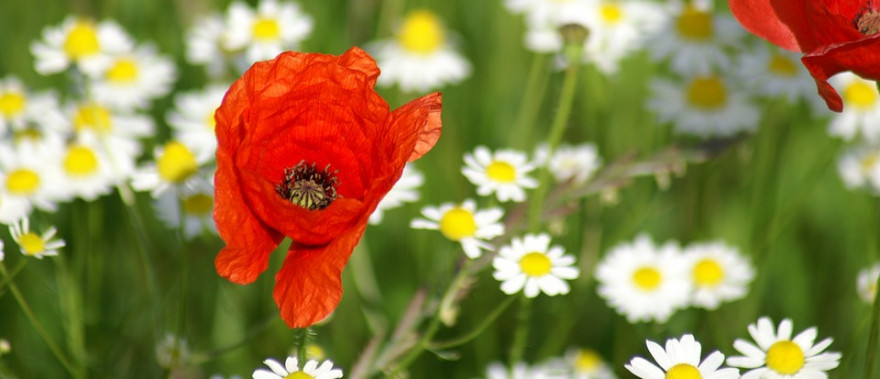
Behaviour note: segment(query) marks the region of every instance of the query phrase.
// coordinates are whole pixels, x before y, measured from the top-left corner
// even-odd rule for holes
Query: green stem
[[[522,294],[520,300],[521,298],[519,313],[517,319],[517,329],[515,330],[514,339],[509,354],[509,362],[511,369],[518,363],[522,361],[524,354],[526,343],[528,339],[529,324],[531,316],[531,299]]]
[[[296,330],[296,349],[298,361],[299,368],[302,370],[307,360],[307,351],[309,340],[313,334],[312,328],[307,327],[305,328],[300,328]]]
[[[516,298],[515,296],[508,296],[506,300],[501,303],[491,312],[486,316],[480,324],[469,332],[459,337],[446,341],[434,343],[430,345],[430,349],[435,350],[441,350],[459,346],[464,344],[472,340],[481,334],[509,307]]]
[[[564,133],[571,111],[577,82],[577,78],[580,68],[577,64],[571,63],[566,69],[559,101],[558,107],[552,123],[550,133],[547,144],[547,157],[551,156],[559,144]],[[541,218],[541,212],[545,196],[549,189],[550,171],[546,168],[541,168],[539,176],[539,185],[533,196],[530,209],[529,222],[529,230],[533,232],[537,231]]]
[[[864,377],[865,379],[869,379],[873,378],[873,371],[874,365],[877,355],[878,334],[878,330],[880,330],[880,290],[876,290],[875,297],[873,303],[870,331],[868,337],[868,344],[866,354],[866,359]],[[875,288],[880,288],[880,276],[878,279]]]
[[[62,352],[62,351],[39,321],[14,282],[9,279],[10,276],[4,264],[0,261],[0,273],[5,278],[9,280],[8,284],[10,291],[24,313],[26,317],[49,348],[69,374],[75,378],[84,378],[85,376],[82,370],[75,368]]]
[[[518,148],[526,148],[532,137],[532,132],[535,123],[535,119],[546,92],[547,78],[545,66],[547,59],[546,55],[542,54],[535,54],[530,68],[525,88],[523,94],[523,99],[516,120],[517,123],[512,136],[511,146]]]
[[[118,193],[125,206],[124,207],[127,213],[136,239],[135,248],[143,281],[147,289],[148,302],[150,306],[149,309],[159,309],[156,305],[159,291],[155,273],[153,269],[153,265],[149,256],[146,243],[147,239],[145,235],[146,231],[145,225],[140,213],[136,208],[134,193],[126,184],[117,186]],[[159,323],[158,316],[158,312],[153,312],[153,329],[154,339],[157,338],[158,327]]]
[[[179,224],[176,233],[182,249],[180,251],[181,265],[180,279],[181,281],[180,288],[179,311],[177,323],[177,336],[182,338],[185,334],[186,324],[186,320],[188,309],[188,301],[187,297],[189,281],[189,260],[186,252],[191,251],[187,249],[186,230],[186,218],[182,196],[178,196],[178,219]],[[180,187],[178,193],[183,193]]]
[[[83,313],[84,308],[82,298],[82,292],[80,284],[73,277],[70,271],[68,263],[63,255],[60,255],[54,260],[57,265],[56,279],[59,284],[59,300],[61,308],[66,317],[66,321],[65,328],[67,332],[67,345],[73,359],[79,367],[85,367],[86,357],[85,328]]]
[[[19,259],[18,263],[11,271],[8,277],[4,276],[0,282],[0,294],[2,294],[3,287],[4,287],[10,283],[24,267],[29,259]]]

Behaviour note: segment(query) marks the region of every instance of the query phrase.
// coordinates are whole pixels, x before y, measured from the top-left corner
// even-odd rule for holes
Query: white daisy
[[[35,57],[36,72],[46,75],[63,71],[69,67],[75,66],[87,74],[95,76],[111,65],[111,56],[120,53],[130,51],[133,46],[131,39],[117,23],[108,20],[97,23],[72,16],[68,16],[59,27],[47,27],[43,32],[43,40],[31,44],[31,51]]]
[[[565,360],[572,369],[571,379],[617,379],[610,365],[594,350],[590,349],[569,349],[565,355]]]
[[[801,54],[787,51],[768,44],[758,44],[748,52],[743,52],[737,55],[738,60],[736,68],[737,76],[746,88],[760,95],[771,97],[785,97],[790,103],[796,103],[801,99],[806,100],[815,115],[828,114],[827,107],[821,97],[817,95],[815,88],[815,82],[800,60]]]
[[[4,135],[9,130],[21,131],[32,127],[41,129],[54,127],[64,124],[64,120],[58,105],[57,95],[51,92],[35,93],[29,93],[16,76],[0,79],[0,135]]]
[[[464,157],[466,166],[462,168],[462,174],[477,187],[477,194],[484,196],[495,194],[499,201],[505,202],[510,201],[521,202],[525,200],[525,193],[524,188],[535,188],[538,184],[536,180],[527,175],[534,169],[535,165],[529,162],[525,153],[512,150],[498,150],[493,154],[488,148],[478,145],[473,154],[467,153]]]
[[[138,191],[151,191],[151,195],[155,198],[172,186],[181,185],[192,179],[196,178],[200,164],[190,148],[177,141],[169,141],[165,145],[159,146],[154,151],[155,162],[150,162],[138,169],[132,176],[132,188]]]
[[[425,206],[421,212],[427,219],[413,219],[410,225],[412,228],[421,229],[439,230],[445,237],[453,241],[460,242],[466,255],[470,258],[479,258],[482,254],[481,249],[492,251],[493,246],[486,241],[504,234],[504,225],[499,222],[503,215],[503,211],[499,208],[493,208],[477,212],[475,201],[468,199],[458,205],[451,203],[443,203],[439,207]]]
[[[378,41],[370,47],[382,72],[377,82],[381,86],[398,85],[403,92],[422,92],[460,82],[470,75],[471,65],[453,46],[448,40],[447,32],[436,14],[425,9],[408,13],[397,29],[395,39]]]
[[[861,135],[871,143],[880,143],[880,94],[875,82],[863,79],[848,71],[833,76],[828,81],[841,95],[844,105],[843,111],[838,114],[834,115],[829,126],[829,133],[833,136],[840,137],[848,141],[854,139],[857,135]]]
[[[690,334],[686,334],[679,339],[670,339],[666,341],[665,349],[653,341],[646,340],[647,347],[657,364],[656,365],[641,357],[634,357],[625,367],[637,377],[645,379],[684,378],[721,379],[739,379],[739,370],[735,368],[720,368],[724,361],[724,355],[718,351],[714,351],[701,361],[701,344]]]
[[[722,302],[736,300],[745,296],[748,290],[748,285],[754,277],[754,270],[748,259],[735,248],[719,242],[697,243],[688,246],[683,252],[684,258],[691,269],[691,277],[693,281],[693,293],[691,303],[696,306],[712,310],[717,308]]]
[[[190,350],[186,339],[170,334],[166,334],[163,340],[156,346],[156,358],[159,365],[164,368],[171,369],[183,366],[190,358]]]
[[[653,2],[645,1],[596,0],[591,2],[594,10],[586,14],[591,18],[587,21],[590,32],[584,51],[584,61],[593,63],[602,71],[609,74],[618,72],[619,61],[634,51],[641,48],[649,37],[655,35],[670,16],[664,8]]]
[[[818,330],[813,326],[792,338],[792,322],[788,319],[784,319],[775,331],[772,321],[766,317],[761,317],[756,324],[750,324],[747,329],[757,345],[738,338],[734,343],[734,349],[745,355],[729,357],[727,361],[727,365],[750,369],[741,376],[745,379],[770,378],[800,379],[817,378],[828,378],[825,372],[838,366],[841,354],[837,352],[823,352],[832,342],[832,338],[827,338],[814,345]]]
[[[574,267],[575,259],[572,255],[565,255],[564,249],[559,246],[550,247],[550,236],[546,234],[532,235],[528,234],[521,238],[513,238],[510,245],[502,246],[493,261],[494,272],[493,277],[502,282],[501,289],[505,294],[513,294],[523,290],[526,297],[535,298],[541,291],[549,296],[567,294],[571,288],[563,279],[570,280],[576,279],[579,274],[578,268]]]
[[[114,172],[114,166],[100,145],[97,137],[92,133],[80,133],[76,139],[69,142],[64,148],[63,154],[59,155],[60,160],[58,164],[61,168],[60,187],[64,189],[63,198],[68,199],[77,197],[90,201],[110,192],[116,184],[120,183],[123,176]],[[133,156],[131,163],[125,166],[133,168]],[[124,173],[126,177],[131,171]]]
[[[865,188],[869,188],[875,193],[880,193],[880,160],[880,147],[869,145],[863,145],[852,147],[843,152],[838,161],[838,172],[845,185],[848,189]]]
[[[214,131],[215,127],[214,113],[220,105],[228,87],[224,85],[213,85],[201,91],[181,93],[174,97],[175,108],[167,114],[166,120],[173,129],[175,138],[191,148],[200,161],[207,161],[213,158],[216,152],[217,142]]]
[[[599,263],[596,270],[596,277],[599,283],[597,291],[617,312],[625,316],[630,323],[645,321],[665,322],[675,310],[686,306],[690,298],[691,286],[689,267],[684,263],[677,243],[671,241],[661,246],[656,246],[647,235],[640,235],[631,243],[623,243],[611,249]]]
[[[227,56],[223,49],[221,42],[225,28],[223,16],[218,14],[211,14],[197,18],[193,26],[186,32],[186,48],[185,57],[188,62],[197,65],[206,65],[206,70],[211,77],[219,77],[223,75],[226,68],[226,60]]]
[[[552,370],[547,370],[543,367],[539,365],[530,366],[526,363],[520,362],[510,368],[498,362],[494,362],[487,366],[486,375],[486,379],[564,379],[568,377],[563,373],[557,373]]]
[[[564,44],[563,37],[559,30],[562,25],[575,24],[590,28],[590,16],[595,10],[591,1],[587,0],[570,0],[566,1],[544,0],[527,0],[525,1],[507,1],[506,6],[512,11],[516,12],[520,10],[524,13],[527,29],[524,43],[529,50],[541,53],[561,52]]]
[[[401,206],[405,202],[413,202],[419,200],[420,195],[417,189],[424,183],[424,177],[420,171],[410,164],[406,164],[401,176],[388,193],[380,201],[369,219],[369,224],[380,224],[383,218],[384,211]]]
[[[711,74],[702,76],[695,76],[688,79],[686,83],[677,83],[664,79],[656,79],[651,83],[652,95],[648,102],[648,107],[656,112],[659,123],[672,122],[678,133],[695,135],[703,137],[723,136],[731,136],[743,131],[753,131],[757,126],[759,112],[756,106],[747,100],[747,97],[730,84],[727,78]]]
[[[110,66],[92,83],[92,93],[96,101],[114,107],[123,109],[146,108],[150,100],[163,96],[169,92],[176,77],[176,69],[173,62],[168,58],[157,54],[153,46],[147,45],[136,49],[129,53],[115,55]]]
[[[870,267],[863,269],[858,273],[857,282],[857,288],[859,296],[862,300],[869,304],[873,303],[877,292],[877,285],[878,277],[880,277],[880,263],[877,263]]]
[[[554,151],[552,156],[547,159],[548,148],[545,143],[536,148],[534,162],[539,165],[546,165],[557,181],[561,183],[571,181],[576,184],[583,184],[594,174],[601,165],[601,159],[594,144],[589,143],[573,146],[565,145],[561,145]]]
[[[239,0],[231,4],[227,13],[226,28],[222,39],[223,47],[230,51],[244,50],[247,62],[252,62],[271,59],[285,50],[294,50],[298,48],[300,42],[308,36],[312,29],[313,25],[312,19],[301,11],[297,3],[287,1],[281,2],[273,0],[261,0],[256,10]]]
[[[660,60],[671,59],[671,69],[682,75],[706,75],[717,69],[723,72],[730,68],[730,59],[724,49],[736,45],[744,33],[742,28],[730,15],[713,13],[712,0],[696,0],[692,1],[675,1],[670,4],[670,11],[674,16],[658,31],[647,45],[654,58]]]
[[[96,102],[85,102],[68,107],[68,116],[70,120],[68,128],[72,127],[76,135],[93,134],[98,141],[103,151],[110,160],[115,176],[123,178],[133,171],[134,159],[142,153],[142,145],[138,138],[152,136],[154,128],[152,120],[146,115],[115,111],[104,104]],[[69,128],[61,132],[70,133]]]
[[[167,226],[173,229],[180,227],[182,220],[184,236],[188,239],[192,239],[206,231],[216,234],[216,227],[212,216],[214,201],[214,188],[212,184],[212,179],[202,176],[198,176],[187,181],[177,190],[172,189],[161,193],[154,201],[154,206],[157,210],[157,217],[165,222]]]
[[[4,201],[10,200],[14,202],[25,203],[26,214],[34,207],[47,211],[52,211],[56,209],[55,201],[62,199],[61,193],[62,189],[56,181],[61,177],[58,157],[62,151],[62,142],[58,139],[53,139],[37,144],[20,144],[13,148],[7,145],[0,146],[0,181],[3,185]]]
[[[321,362],[314,360],[308,360],[300,371],[297,358],[292,356],[288,356],[283,366],[279,361],[271,359],[267,359],[263,362],[272,370],[260,369],[255,370],[253,374],[253,379],[283,379],[287,378],[334,379],[343,377],[343,373],[341,369],[337,368],[333,368],[333,364],[329,359]]]
[[[58,249],[65,247],[65,241],[58,239],[53,239],[57,231],[55,227],[50,227],[41,235],[31,231],[29,225],[29,221],[26,216],[18,222],[12,223],[9,230],[13,239],[19,246],[20,250],[24,255],[41,259],[45,256],[55,256],[59,254]]]

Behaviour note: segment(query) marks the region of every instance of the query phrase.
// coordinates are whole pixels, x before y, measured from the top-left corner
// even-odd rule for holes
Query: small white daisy
[[[652,95],[648,102],[648,107],[656,112],[659,123],[672,122],[676,132],[704,137],[731,136],[743,131],[753,131],[757,126],[759,112],[756,106],[748,101],[747,97],[736,88],[730,84],[728,78],[710,74],[690,77],[685,83],[677,83],[664,79],[656,79],[651,83]]]
[[[565,360],[572,369],[571,379],[617,379],[610,365],[595,350],[589,349],[569,349],[565,355]]]
[[[417,189],[424,183],[424,177],[420,171],[410,164],[406,164],[401,176],[391,189],[379,203],[369,219],[369,224],[380,224],[383,218],[384,211],[401,206],[405,202],[413,202],[419,200],[420,195]]]
[[[821,97],[817,95],[815,88],[815,82],[800,60],[801,54],[786,51],[768,44],[758,44],[749,51],[737,55],[738,61],[736,67],[737,76],[747,89],[757,94],[768,97],[784,97],[793,104],[803,99],[807,102],[815,115],[829,114],[827,107]]]
[[[37,144],[19,144],[14,148],[7,145],[0,146],[0,182],[3,186],[4,200],[17,199],[23,200],[27,203],[26,214],[34,207],[48,211],[56,210],[56,201],[63,199],[61,195],[63,190],[56,182],[61,177],[58,157],[62,152],[62,142],[56,138],[51,138]]]
[[[481,249],[492,251],[493,246],[486,241],[504,234],[504,225],[499,222],[503,216],[503,211],[499,208],[494,208],[478,211],[474,200],[468,199],[458,205],[451,203],[444,203],[438,207],[426,206],[421,211],[426,219],[413,219],[410,225],[412,228],[421,229],[439,230],[446,238],[456,242],[460,242],[465,253],[470,258],[479,258],[482,254]]]
[[[408,13],[397,29],[395,39],[376,41],[370,48],[374,53],[377,63],[382,72],[376,83],[382,86],[398,85],[403,92],[422,92],[442,87],[447,84],[455,84],[467,78],[471,71],[471,65],[451,44],[441,21],[435,13],[425,10]]]
[[[31,231],[28,218],[24,217],[18,222],[12,223],[9,228],[12,238],[19,246],[21,252],[26,256],[34,257],[40,259],[45,256],[57,256],[60,248],[65,247],[65,241],[58,239],[53,239],[57,231],[55,227],[50,227],[41,235]]]
[[[288,356],[283,366],[279,361],[271,359],[267,359],[263,362],[272,370],[260,369],[255,370],[253,374],[253,379],[280,379],[291,378],[314,379],[334,379],[343,377],[343,373],[341,369],[337,368],[333,368],[333,364],[329,359],[321,362],[314,360],[308,360],[300,371],[297,358],[292,356]]]
[[[676,310],[686,306],[692,290],[689,269],[683,260],[678,244],[671,241],[661,246],[656,246],[647,235],[640,235],[631,243],[623,243],[611,249],[599,263],[596,270],[596,277],[599,283],[597,291],[617,312],[625,316],[630,323],[645,321],[665,322]]]
[[[156,346],[156,358],[159,365],[164,368],[171,369],[183,366],[190,358],[190,350],[186,339],[170,334],[166,334],[163,340]]]
[[[255,10],[241,1],[233,2],[228,9],[225,32],[222,39],[223,48],[232,51],[244,50],[248,65],[253,62],[270,59],[284,51],[297,49],[300,42],[308,36],[312,29],[313,25],[312,19],[302,11],[297,3],[287,1],[261,0]]]
[[[138,169],[132,176],[132,187],[137,191],[151,191],[151,195],[155,198],[172,186],[181,185],[196,177],[200,164],[190,148],[177,141],[170,141],[165,144],[156,148],[154,154],[155,162],[150,162]]]
[[[229,86],[223,85],[213,85],[201,91],[181,93],[174,97],[175,108],[167,114],[166,120],[173,129],[175,138],[191,148],[200,161],[207,161],[213,158],[216,152],[217,142],[214,130],[216,126],[214,116],[216,110],[220,105]]]
[[[161,193],[154,201],[154,206],[157,210],[157,215],[171,229],[179,228],[182,220],[184,235],[188,240],[194,238],[206,231],[216,234],[216,226],[213,220],[212,214],[214,206],[214,188],[212,184],[212,180],[201,175],[187,181],[177,190],[172,189]]]
[[[582,184],[592,177],[601,165],[601,159],[594,144],[588,143],[574,146],[565,145],[561,145],[554,151],[552,156],[547,159],[548,148],[546,144],[542,144],[536,149],[534,163],[541,165],[546,165],[557,181],[561,183],[571,181],[575,184]]]
[[[92,93],[96,101],[121,109],[146,108],[151,100],[165,95],[169,92],[176,77],[176,68],[169,58],[157,54],[153,46],[148,45],[140,47],[129,53],[116,55],[112,59],[111,65],[98,77],[92,82]]]
[[[152,136],[154,129],[154,125],[151,119],[146,115],[115,111],[110,108],[105,104],[94,102],[85,102],[69,106],[67,113],[70,121],[65,129],[59,132],[70,133],[71,126],[75,135],[91,134],[95,137],[83,137],[88,139],[96,138],[105,155],[109,158],[116,178],[127,178],[134,169],[134,159],[142,153],[142,145],[138,138]]]
[[[717,308],[722,302],[736,300],[745,296],[748,290],[748,285],[754,277],[754,270],[748,259],[739,253],[738,249],[719,242],[697,243],[688,246],[683,252],[684,258],[691,269],[691,277],[693,281],[693,293],[691,303],[696,306],[712,310]]]
[[[848,71],[833,76],[828,81],[841,95],[844,105],[843,111],[838,114],[834,115],[829,126],[829,133],[833,136],[840,137],[848,141],[853,139],[859,134],[872,143],[880,143],[880,93],[875,82],[863,79]]]
[[[64,147],[64,152],[59,156],[60,160],[59,164],[61,168],[60,185],[64,190],[62,198],[67,199],[78,197],[87,201],[91,201],[102,195],[109,193],[115,185],[121,182],[122,177],[114,172],[114,166],[101,147],[97,137],[91,133],[81,133]],[[125,175],[131,174],[128,171]],[[133,167],[133,163],[128,166]]]
[[[207,73],[212,77],[216,78],[222,76],[225,72],[227,60],[227,56],[223,49],[221,42],[225,28],[224,19],[222,15],[218,14],[212,14],[199,17],[195,20],[194,25],[186,32],[186,48],[185,57],[188,62],[197,65],[206,65]]]
[[[536,180],[527,175],[534,169],[535,165],[529,162],[525,153],[513,150],[498,150],[494,154],[484,146],[478,146],[473,154],[467,153],[464,157],[465,165],[462,169],[462,174],[472,183],[477,186],[477,194],[484,196],[495,194],[499,201],[505,202],[509,201],[522,202],[526,198],[524,188],[535,188],[538,184]]]
[[[880,160],[880,147],[869,145],[862,145],[850,148],[843,152],[838,161],[838,172],[845,185],[848,189],[865,188],[869,188],[875,193],[880,193]]]
[[[602,71],[609,74],[616,73],[619,67],[619,61],[638,49],[642,48],[649,37],[655,35],[669,17],[669,13],[656,3],[648,1],[636,1],[599,0],[591,2],[594,10],[588,13],[589,18],[588,25],[590,33],[586,43],[583,56],[585,62],[592,62]]]
[[[510,245],[502,246],[493,261],[494,272],[493,277],[501,282],[501,290],[507,294],[513,294],[522,290],[526,297],[533,298],[542,292],[550,296],[569,293],[570,287],[563,279],[570,280],[576,279],[579,274],[578,268],[574,267],[575,259],[572,255],[565,255],[564,249],[559,246],[550,246],[550,236],[546,234],[532,235],[528,234],[521,238],[513,238]]]
[[[692,1],[675,1],[670,3],[670,11],[674,16],[658,31],[647,45],[655,60],[671,60],[671,68],[676,72],[683,75],[706,75],[717,69],[723,71],[731,67],[731,61],[724,49],[736,45],[744,34],[742,28],[730,15],[713,13],[711,0],[696,0]]]
[[[0,137],[10,130],[18,132],[32,127],[39,130],[56,127],[65,123],[59,107],[56,94],[51,92],[30,93],[15,76],[0,79]]]
[[[724,354],[718,351],[714,351],[701,361],[701,344],[690,334],[686,334],[679,339],[667,339],[665,349],[653,341],[646,340],[647,347],[657,364],[656,365],[641,357],[634,358],[624,367],[638,377],[645,379],[686,378],[700,379],[739,379],[739,370],[735,368],[720,368],[724,361]]]
[[[784,319],[775,331],[772,321],[767,317],[762,317],[754,324],[749,324],[748,329],[750,334],[757,345],[738,338],[734,343],[734,349],[745,355],[728,357],[727,365],[748,369],[743,375],[743,379],[772,378],[798,379],[819,378],[828,378],[825,372],[838,366],[841,354],[837,352],[823,352],[832,342],[832,338],[827,338],[814,345],[818,330],[813,326],[792,338],[792,322],[788,319]]]
[[[87,74],[95,76],[111,65],[111,56],[132,50],[133,44],[132,40],[117,23],[108,20],[97,23],[69,15],[59,27],[47,27],[43,32],[43,40],[31,44],[31,51],[35,58],[36,71],[41,74],[46,75],[63,71],[69,67],[75,66]]]
[[[858,273],[857,282],[857,288],[859,296],[862,300],[869,304],[873,304],[877,291],[877,285],[878,277],[880,277],[880,263],[877,263],[870,267],[863,269]]]

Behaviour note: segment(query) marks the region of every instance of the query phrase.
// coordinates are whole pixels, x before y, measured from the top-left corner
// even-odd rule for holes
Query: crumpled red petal
[[[405,135],[413,135],[417,137],[412,152],[407,158],[407,162],[411,162],[420,158],[430,150],[436,143],[441,135],[442,127],[441,119],[442,97],[439,92],[435,92],[412,101],[392,112],[391,116],[393,124],[399,124],[403,127],[408,127],[413,128],[414,132],[410,133],[402,133]]]
[[[838,112],[842,111],[843,106],[841,98],[836,91],[827,81],[831,76],[844,71],[850,71],[863,78],[871,80],[880,80],[880,33],[851,43],[831,46],[826,50],[808,54],[803,57],[802,61],[815,80],[820,94],[826,102],[829,109]]]

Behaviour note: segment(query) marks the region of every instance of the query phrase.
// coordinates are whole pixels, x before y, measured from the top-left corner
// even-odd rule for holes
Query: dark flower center
[[[330,171],[330,165],[319,171],[314,162],[310,165],[303,159],[296,166],[285,168],[284,176],[280,184],[276,185],[275,190],[284,199],[309,210],[320,210],[326,208],[338,197],[336,189],[338,182],[336,174],[339,170]]]
[[[854,27],[862,34],[866,36],[877,34],[880,30],[880,10],[869,1],[856,15],[852,22]]]

